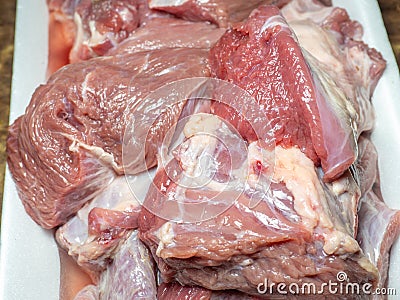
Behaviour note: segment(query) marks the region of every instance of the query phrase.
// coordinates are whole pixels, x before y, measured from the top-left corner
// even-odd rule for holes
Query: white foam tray
[[[6,173],[3,208],[1,240],[0,275],[0,299],[9,300],[19,300],[23,299],[36,300],[47,300],[58,299],[59,279],[59,267],[58,252],[51,233],[42,229],[33,222],[25,212],[16,192],[15,186],[7,169]],[[380,51],[388,62],[386,70],[377,88],[373,99],[376,109],[377,121],[373,139],[379,151],[379,162],[381,174],[383,195],[388,204],[392,207],[400,209],[400,203],[397,198],[400,194],[400,140],[397,135],[400,130],[400,101],[399,97],[400,85],[399,72],[390,46],[377,2],[373,0],[359,0],[355,1],[339,0],[334,0],[334,4],[346,8],[352,18],[361,22],[364,26],[366,42]],[[45,75],[47,60],[47,23],[48,19],[45,1],[18,0],[17,11],[12,96],[10,116],[10,122],[14,121],[17,117],[23,114],[33,92],[38,85],[45,82]],[[396,242],[392,250],[389,286],[397,289],[397,295],[400,295],[400,243]],[[394,295],[391,299],[397,299]]]

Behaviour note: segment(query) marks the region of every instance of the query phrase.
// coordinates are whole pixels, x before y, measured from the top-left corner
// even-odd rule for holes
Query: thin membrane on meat
[[[344,93],[357,112],[356,123],[356,130],[358,135],[365,131],[370,131],[373,127],[375,117],[371,101],[371,97],[377,83],[384,71],[386,63],[379,52],[365,44],[361,40],[363,32],[362,26],[356,21],[351,20],[344,9],[336,7],[326,7],[313,1],[293,0],[282,9],[282,13],[297,36],[300,46],[316,57],[318,67],[329,75],[335,83]]]
[[[218,25],[219,27],[226,28],[233,24],[244,20],[248,17],[252,10],[262,4],[269,4],[281,7],[291,0],[209,0],[205,1],[193,0],[149,0],[149,7],[153,9],[164,11],[175,15],[181,18],[192,21],[208,21]]]
[[[48,72],[53,72],[65,64],[35,91],[25,113],[10,126],[7,142],[8,165],[25,209],[35,222],[47,229],[55,228],[55,239],[93,280],[74,299],[231,299],[281,299],[276,289],[268,290],[266,284],[307,285],[322,291],[322,295],[287,295],[289,299],[337,299],[324,286],[344,272],[349,282],[387,288],[390,248],[400,233],[400,211],[386,207],[380,189],[376,150],[368,136],[374,125],[374,113],[370,98],[387,64],[380,53],[362,42],[362,25],[350,18],[345,9],[330,6],[330,1],[304,0],[206,0],[104,0],[48,0],[50,44]],[[365,299],[366,295],[352,294],[345,299]],[[243,91],[235,94],[232,84]]]
[[[46,84],[39,87],[35,92],[24,116],[20,117],[10,128],[7,144],[9,166],[17,184],[19,194],[29,215],[44,228],[51,228],[66,222],[68,218],[109,184],[116,174],[121,175],[126,171],[122,161],[123,136],[125,129],[136,109],[142,110],[147,108],[142,102],[149,93],[166,84],[184,78],[209,76],[208,51],[204,49],[177,48],[156,50],[118,56],[109,56],[69,65],[55,73]],[[159,116],[158,123],[150,124],[152,130],[142,125],[134,134],[142,144],[148,142],[146,161],[146,166],[140,165],[129,166],[128,172],[132,174],[156,165],[156,152],[170,126],[176,123],[186,102],[182,101],[169,110],[162,106],[162,102],[147,111]],[[131,109],[126,113],[128,105]]]
[[[218,183],[217,174],[202,174],[210,180],[200,188],[194,189],[185,186],[186,165],[192,166],[189,172],[201,165],[201,155],[197,155],[194,161],[187,162],[187,152],[200,151],[199,147],[209,154],[216,153],[210,141],[203,145],[192,142],[180,147],[173,159],[166,165],[159,166],[142,208],[139,219],[140,237],[150,248],[165,281],[175,280],[185,285],[199,285],[211,290],[234,289],[257,296],[257,287],[265,278],[272,282],[298,283],[306,281],[320,286],[324,281],[336,279],[336,273],[344,270],[354,282],[375,284],[378,279],[377,271],[363,254],[354,238],[353,228],[347,226],[345,217],[337,222],[336,211],[331,208],[327,201],[340,201],[347,198],[334,197],[326,192],[312,161],[296,148],[285,149],[278,146],[275,150],[275,166],[270,156],[259,154],[269,151],[256,142],[251,143],[244,159],[226,174],[225,184]],[[211,219],[200,219],[210,210],[229,204],[223,212]],[[264,188],[270,167],[274,167],[270,188]],[[197,205],[205,210],[191,210]],[[217,161],[222,158],[214,154],[213,159]],[[259,200],[255,206],[250,205],[255,199]],[[174,174],[173,181],[168,174]],[[200,206],[206,201],[208,206]],[[221,126],[217,121],[214,126]]]
[[[353,109],[350,104],[344,105],[337,105],[345,100],[342,92],[334,86],[328,76],[322,76],[315,67],[311,68],[302,51],[293,32],[276,7],[270,6],[261,6],[253,11],[247,21],[227,31],[211,51],[210,64],[214,76],[236,84],[250,93],[260,105],[260,109],[267,115],[277,144],[286,147],[296,146],[318,165],[322,164],[325,180],[331,180],[337,178],[355,161],[357,153],[355,132],[352,127]],[[234,112],[225,105],[216,103],[214,107],[214,112],[222,117],[230,117]]]
[[[137,220],[140,209],[140,203],[144,199],[136,199],[136,197],[144,197],[144,195],[134,195],[130,189],[130,185],[141,184],[145,187],[147,175],[139,175],[129,179],[124,176],[119,176],[89,203],[79,210],[77,214],[65,224],[58,229],[55,236],[59,246],[65,249],[87,273],[91,275],[93,281],[97,282],[99,274],[106,269],[110,261],[126,238],[129,232],[138,227],[138,222]]]

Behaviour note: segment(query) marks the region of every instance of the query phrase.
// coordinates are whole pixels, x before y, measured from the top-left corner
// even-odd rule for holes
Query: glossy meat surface
[[[156,299],[157,290],[154,266],[150,252],[148,250],[139,239],[135,230],[129,236],[116,255],[112,263],[102,275],[100,279],[99,288],[100,299],[105,299],[109,300],[116,299]]]
[[[248,17],[251,11],[262,4],[269,4],[281,7],[290,1],[288,0],[238,0],[208,0],[204,1],[194,0],[186,0],[182,1],[178,0],[149,0],[149,7],[153,9],[164,11],[175,15],[181,18],[193,21],[208,21],[215,24],[223,28],[227,28],[231,25],[244,20]]]
[[[371,100],[374,89],[386,66],[386,62],[377,50],[369,47],[361,40],[363,33],[362,25],[355,21],[351,20],[344,9],[336,7],[326,7],[313,1],[295,0],[282,9],[282,13],[297,36],[300,45],[317,59],[318,66],[331,77],[334,82],[345,94],[352,104],[357,113],[355,120],[356,125],[355,129],[358,135],[365,131],[371,131],[375,118]]]
[[[201,120],[211,125],[210,116],[192,117],[199,132],[185,128],[183,132],[190,132],[186,141],[175,150],[173,159],[167,165],[160,165],[145,200],[139,219],[140,237],[150,248],[165,281],[175,280],[186,285],[199,285],[212,290],[232,289],[259,296],[257,286],[266,278],[272,282],[297,283],[307,281],[317,285],[336,278],[336,273],[343,269],[355,282],[376,284],[378,272],[362,253],[356,240],[353,225],[348,226],[348,219],[337,216],[333,207],[343,201],[353,205],[352,199],[328,193],[311,160],[296,148],[285,149],[278,146],[273,155],[257,143],[251,143],[246,151],[247,157],[240,159],[226,173],[225,180],[220,183],[218,173],[201,173],[203,157],[207,157],[219,162],[218,145],[211,139],[203,144]],[[207,127],[209,135],[218,137],[227,130],[220,122],[213,122],[215,127]],[[205,183],[200,186],[186,186],[186,177],[197,173],[196,182]],[[355,193],[347,186],[343,186],[350,193]],[[193,126],[190,121],[185,126]],[[268,172],[272,167],[273,173]]]
[[[71,219],[56,231],[56,239],[60,247],[64,248],[91,277],[97,283],[99,274],[107,268],[110,260],[116,253],[119,249],[120,244],[124,242],[129,232],[138,227],[137,220],[140,209],[140,204],[130,190],[127,180],[124,176],[119,176],[88,204],[78,211],[76,216]],[[135,183],[134,179],[131,183]]]
[[[342,174],[354,161],[356,157],[355,137],[353,127],[354,111],[351,106],[343,104],[346,100],[342,92],[330,83],[330,79],[318,70],[306,60],[294,34],[276,7],[268,6],[261,6],[250,15],[246,22],[228,31],[211,50],[211,67],[214,76],[238,85],[250,93],[256,100],[268,118],[277,145],[288,147],[296,146],[317,164],[321,163],[326,181],[334,179]],[[217,114],[223,117],[230,116],[235,113],[229,108],[217,105],[213,108]]]
[[[53,75],[46,84],[39,87],[34,94],[25,114],[11,126],[7,144],[9,165],[25,207],[34,220],[45,228],[50,228],[62,224],[84,204],[104,188],[116,174],[125,173],[122,158],[122,141],[125,128],[134,114],[147,109],[142,101],[149,93],[166,84],[181,78],[209,76],[207,56],[208,50],[182,48],[180,49],[157,50],[114,57],[104,57],[80,63],[69,65]],[[155,130],[147,136],[149,128],[142,123],[134,135],[143,145],[148,137],[149,145],[146,163],[148,167],[155,166],[157,145],[163,141],[163,137],[168,128],[167,124],[175,124],[185,103],[182,102],[167,113],[161,103],[154,107],[153,114],[159,115],[158,124],[147,124]],[[147,168],[142,165],[126,166],[131,175]],[[125,112],[127,106],[136,107]]]
[[[112,0],[99,1],[81,0],[69,0],[65,1],[55,0],[47,0],[49,11],[49,55],[48,74],[50,75],[64,65],[104,55],[110,49],[114,48],[122,41],[128,37],[139,25],[143,13],[141,7],[145,1],[130,0],[126,1]]]

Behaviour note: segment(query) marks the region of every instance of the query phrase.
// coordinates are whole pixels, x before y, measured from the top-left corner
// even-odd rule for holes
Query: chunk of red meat
[[[64,65],[104,55],[110,50],[117,48],[118,45],[127,38],[140,26],[150,23],[153,19],[166,18],[172,19],[173,15],[149,9],[147,0],[130,0],[126,1],[114,0],[91,1],[89,0],[47,0],[49,15],[49,52],[47,74],[49,76]]]
[[[138,226],[137,221],[138,215],[140,210],[132,211],[115,211],[113,210],[95,207],[90,212],[88,218],[89,231],[89,235],[99,235],[102,240],[106,240],[108,236],[113,237],[116,232],[117,235],[119,230],[128,229],[136,229]]]
[[[227,32],[211,50],[211,68],[214,76],[231,82],[240,86],[250,93],[257,101],[269,120],[277,144],[286,147],[296,146],[317,164],[321,162],[325,175],[325,180],[331,180],[341,175],[355,160],[356,152],[354,133],[350,123],[352,117],[347,117],[348,111],[337,111],[335,100],[343,101],[343,97],[336,88],[333,92],[327,89],[327,79],[311,69],[306,61],[293,33],[275,6],[262,6],[253,12],[245,23]],[[214,112],[225,118],[233,113],[222,104],[216,103],[214,107]]]
[[[360,224],[357,239],[365,254],[369,259],[377,268],[379,272],[379,278],[378,287],[383,288],[387,287],[388,281],[388,277],[390,250],[394,242],[396,241],[400,234],[400,210],[390,209],[374,191],[371,190],[365,194],[361,201],[361,206],[359,212],[359,220]]]
[[[373,128],[375,116],[371,101],[371,97],[378,81],[384,71],[386,63],[381,54],[361,41],[363,30],[361,24],[351,19],[344,8],[332,7],[325,7],[314,1],[294,0],[283,8],[282,13],[298,37],[299,44],[317,59],[319,67],[331,77],[335,84],[342,90],[357,113],[355,129],[358,135]]]
[[[235,23],[246,19],[252,10],[262,4],[269,4],[281,7],[290,1],[288,0],[252,0],[248,1],[244,0],[211,0],[207,1],[189,0],[182,1],[168,0],[149,0],[149,7],[155,9],[167,12],[191,21],[208,21],[216,24],[220,27],[226,28]]]
[[[199,48],[203,49],[212,47],[225,31],[224,29],[219,29],[214,25],[203,22],[196,22],[196,23],[174,18],[155,18],[146,24],[140,27],[128,38],[122,42],[119,46],[108,51],[107,55],[119,55],[125,53],[130,53],[163,48]],[[163,34],[161,36],[159,32],[163,30]],[[168,27],[168,31],[164,29]]]
[[[77,27],[75,42],[69,57],[72,63],[82,60],[86,60],[93,57],[104,55],[109,49],[114,47],[120,42],[129,36],[139,25],[138,4],[136,0],[123,1],[115,0],[99,1],[83,0],[76,6],[74,19]]]
[[[338,191],[326,191],[312,162],[296,148],[286,149],[277,146],[274,159],[262,156],[258,159],[262,149],[259,143],[250,143],[247,157],[241,164],[229,172],[227,184],[222,187],[212,175],[203,186],[192,188],[184,185],[188,171],[183,162],[193,170],[201,169],[201,151],[213,159],[219,159],[212,149],[218,145],[211,140],[203,144],[193,142],[182,147],[168,164],[160,165],[144,202],[139,218],[140,237],[150,248],[165,282],[177,281],[185,285],[199,285],[207,289],[218,290],[232,289],[262,297],[270,296],[257,294],[257,286],[266,279],[270,282],[283,282],[287,284],[305,282],[313,283],[319,288],[323,282],[336,279],[337,272],[345,271],[353,282],[377,284],[377,271],[363,254],[354,238],[354,226],[348,218],[335,215],[340,208],[354,205],[352,187],[344,185],[343,189],[350,194],[350,198]],[[259,162],[264,166],[270,165],[272,159],[275,163],[271,183],[267,179],[267,168],[258,168]],[[197,152],[189,162],[186,155]],[[210,212],[218,212],[210,219]],[[196,128],[201,128],[200,124],[196,122]],[[347,203],[340,206],[340,200]],[[209,118],[203,121],[209,123]],[[353,209],[349,214],[353,216]]]
[[[53,75],[46,84],[39,87],[34,94],[25,114],[11,125],[7,145],[9,167],[17,184],[17,189],[27,211],[34,220],[45,228],[51,228],[63,223],[81,207],[103,189],[115,175],[126,172],[135,173],[155,165],[157,148],[171,125],[175,124],[186,102],[182,102],[167,110],[160,101],[149,110],[143,100],[149,93],[170,82],[184,78],[209,76],[207,49],[197,49],[181,48],[138,53],[113,57],[104,57],[80,63],[69,65]],[[124,165],[122,160],[123,134],[133,115],[144,116],[144,110],[158,116],[157,122],[146,125],[145,121],[150,122],[147,118],[143,119],[131,138],[141,145],[147,140],[146,164]],[[124,112],[129,105],[135,109]]]
[[[48,46],[49,52],[48,56],[47,77],[63,66],[69,63],[69,54],[74,44],[76,27],[74,22],[73,15],[76,0],[70,0],[66,1],[62,0],[48,0],[47,2],[49,14],[49,20],[48,35],[49,33]]]
[[[133,231],[128,233],[127,239],[120,247],[113,260],[108,266],[106,270],[101,275],[98,285],[89,285],[83,289],[76,295],[75,300],[120,299],[156,299],[157,295],[157,290],[154,266],[150,253],[137,236],[137,232]]]
[[[136,231],[133,231],[121,246],[118,252],[115,256],[112,263],[108,266],[107,270],[102,273],[98,287],[99,291],[100,299],[114,299],[117,294],[122,299],[155,299],[157,294],[156,278],[153,260],[149,251],[139,239]]]

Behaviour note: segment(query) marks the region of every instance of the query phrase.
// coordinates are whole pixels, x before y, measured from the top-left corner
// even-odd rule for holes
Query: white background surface
[[[5,184],[1,236],[0,277],[0,299],[7,300],[47,300],[58,299],[59,269],[58,252],[51,232],[43,230],[32,221],[25,212],[16,192],[14,184],[7,169]],[[365,31],[364,40],[371,46],[377,48],[388,62],[387,68],[375,92],[373,100],[376,108],[377,120],[373,138],[379,152],[379,161],[383,194],[386,201],[391,207],[400,209],[400,202],[397,198],[400,194],[400,141],[399,137],[400,125],[400,83],[399,74],[381,17],[378,5],[375,0],[359,0],[355,1],[341,0],[334,0],[334,4],[347,8],[351,17],[361,22]],[[18,0],[17,14],[11,108],[9,121],[13,122],[19,115],[23,114],[33,92],[39,84],[44,83],[47,60],[47,9],[44,1]],[[397,294],[400,295],[400,244],[397,240],[391,254],[391,266],[389,280],[389,287],[397,288]],[[394,296],[389,299],[395,299],[399,297]]]

